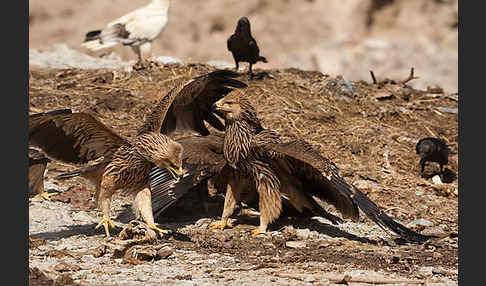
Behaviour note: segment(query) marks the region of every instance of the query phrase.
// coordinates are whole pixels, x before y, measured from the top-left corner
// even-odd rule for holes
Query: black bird
[[[267,63],[266,58],[259,55],[259,48],[256,41],[251,34],[250,23],[247,17],[243,17],[238,20],[236,29],[234,33],[228,38],[227,43],[227,47],[229,51],[231,51],[236,64],[235,70],[238,71],[239,66],[239,62],[249,62],[249,78],[252,79],[254,75],[253,76],[252,69],[252,65],[259,61]]]
[[[443,166],[448,163],[448,158],[449,154],[457,154],[449,149],[449,148],[445,141],[439,138],[427,137],[419,140],[416,145],[416,153],[420,156],[420,160],[421,170],[418,176],[422,176],[424,171],[426,161],[427,162],[435,162],[439,164],[440,168],[440,176],[443,181]]]

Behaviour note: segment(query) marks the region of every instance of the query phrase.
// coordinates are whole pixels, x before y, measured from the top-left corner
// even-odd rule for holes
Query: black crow
[[[449,148],[443,139],[428,137],[419,140],[416,145],[416,152],[420,157],[420,162],[421,170],[419,176],[422,176],[424,171],[426,161],[427,162],[435,162],[439,164],[440,168],[440,175],[443,180],[443,166],[448,163],[448,154],[457,154],[449,149]]]
[[[243,17],[238,20],[236,29],[234,33],[228,38],[227,43],[227,47],[230,52],[231,50],[236,66],[235,68],[237,72],[239,67],[239,62],[249,62],[249,78],[252,79],[254,75],[253,76],[252,69],[252,65],[259,61],[267,63],[266,58],[259,55],[259,48],[256,41],[251,34],[250,23],[247,17]]]

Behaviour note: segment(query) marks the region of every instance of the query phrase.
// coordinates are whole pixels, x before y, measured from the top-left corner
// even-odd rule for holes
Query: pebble
[[[291,248],[302,248],[306,247],[306,242],[302,241],[288,241],[285,243],[286,247]]]
[[[439,175],[435,175],[432,179],[432,182],[433,180],[434,184],[439,184],[437,185],[443,184],[443,183]]]
[[[433,226],[433,223],[425,219],[421,218],[418,219],[408,224],[408,227],[411,227],[419,225],[424,226]]]
[[[315,277],[312,275],[310,275],[306,277],[305,282],[309,282],[311,283],[316,281]]]
[[[419,269],[419,273],[425,276],[431,276],[433,275],[433,271],[434,267],[430,266],[424,266]]]
[[[167,258],[174,253],[174,251],[171,247],[167,246],[165,246],[163,247],[157,251],[158,256],[162,259],[166,259]]]

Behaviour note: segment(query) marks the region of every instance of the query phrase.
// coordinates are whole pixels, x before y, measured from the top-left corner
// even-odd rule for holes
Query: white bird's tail
[[[87,48],[92,51],[96,51],[112,47],[120,43],[124,38],[126,39],[129,33],[125,30],[123,25],[117,24],[106,28],[106,29],[102,30],[97,30],[91,31],[86,34],[84,42],[82,44],[83,47]]]

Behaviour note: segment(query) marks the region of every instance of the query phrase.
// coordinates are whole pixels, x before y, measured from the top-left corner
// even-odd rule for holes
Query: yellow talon
[[[259,234],[264,234],[265,233],[263,230],[263,232],[258,229],[256,229],[251,232],[252,236],[257,236]]]
[[[109,227],[114,228],[114,225],[112,221],[108,218],[104,217],[98,224],[95,228],[96,229],[101,228],[99,227],[103,226],[107,237],[110,237],[109,228]]]
[[[150,228],[155,230],[159,232],[160,233],[167,234],[168,232],[169,231],[158,228],[156,225],[153,224],[149,224],[149,226]]]
[[[212,223],[211,223],[209,227],[210,230],[219,229],[221,230],[221,233],[227,226],[227,228],[231,228],[234,226],[229,222],[221,221],[217,221]]]
[[[46,200],[51,201],[51,198],[49,197],[54,196],[60,194],[60,192],[49,192],[45,191],[45,192],[40,193],[34,196],[36,198],[42,198]]]

